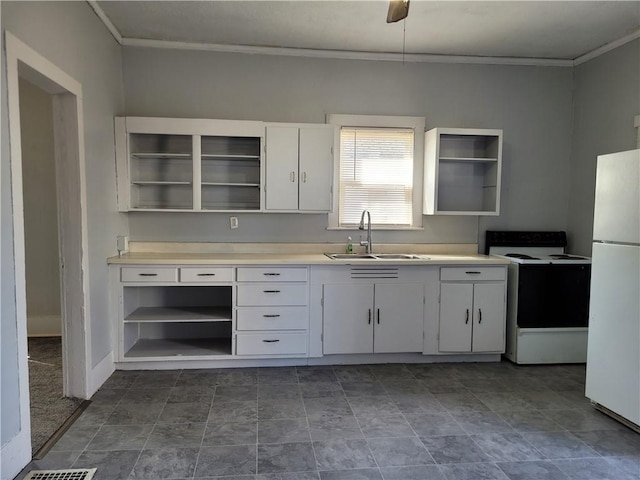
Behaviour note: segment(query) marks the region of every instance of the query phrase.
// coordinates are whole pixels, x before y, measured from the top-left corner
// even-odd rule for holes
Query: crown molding
[[[99,5],[96,0],[86,0],[89,5],[94,11],[98,17],[103,23],[117,42],[121,45],[123,44],[123,39],[122,35]]]
[[[574,66],[577,66],[595,58],[636,39],[640,37],[640,29],[638,29],[633,32],[612,42],[606,44],[574,59]]]
[[[127,38],[123,38],[123,46],[149,48],[236,53],[258,55],[267,55],[318,58],[350,60],[391,61],[410,63],[451,63],[538,66],[573,67],[573,60],[532,58],[472,56],[388,53],[310,49],[279,47],[251,46],[183,42]]]

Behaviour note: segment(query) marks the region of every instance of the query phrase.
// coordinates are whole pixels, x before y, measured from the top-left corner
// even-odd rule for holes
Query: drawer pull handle
[[[280,314],[264,314],[263,317],[268,318],[276,318],[280,317]]]
[[[265,290],[262,292],[267,293],[280,293],[280,290]]]
[[[213,273],[198,273],[197,276],[214,276],[217,274]]]
[[[266,339],[262,341],[265,343],[276,343],[280,341],[279,339]]]
[[[279,273],[263,273],[264,276],[278,276],[281,274]]]
[[[464,273],[468,274],[477,275],[482,273],[479,271],[467,271]]]
[[[468,324],[469,320],[469,309],[466,309],[465,325],[466,324]]]
[[[139,273],[139,276],[152,277],[158,276],[158,274],[156,273]]]

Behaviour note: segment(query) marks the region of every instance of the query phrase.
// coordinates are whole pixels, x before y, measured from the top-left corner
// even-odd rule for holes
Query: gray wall
[[[83,85],[85,149],[87,188],[87,208],[89,239],[89,262],[91,314],[91,336],[92,356],[89,360],[94,366],[111,351],[111,316],[108,293],[108,273],[105,258],[116,253],[116,234],[126,233],[126,218],[116,212],[115,170],[113,132],[113,116],[123,112],[121,48],[85,2],[4,2],[0,3],[3,34],[6,29]],[[16,355],[16,323],[13,268],[12,223],[10,183],[10,164],[6,99],[6,74],[4,70],[4,48],[2,58],[2,156],[1,160],[2,232],[2,336],[0,345],[2,353],[2,412],[18,412],[18,401]],[[1,439],[3,444],[19,431],[16,414],[2,422]]]
[[[27,311],[27,332],[29,336],[60,334],[61,330],[60,311],[60,272],[59,263],[57,201],[53,130],[53,97],[43,90],[26,81],[21,79],[19,87],[20,93],[20,110],[24,215]]]
[[[476,242],[486,228],[565,229],[568,209],[573,73],[571,68],[480,65],[421,64],[284,57],[152,49],[125,47],[123,51],[125,102],[127,115],[143,116],[189,117],[323,123],[328,113],[402,115],[424,116],[428,127],[504,128],[504,157],[502,211],[500,217],[424,217],[424,231],[374,232],[374,240],[381,242],[438,243]],[[231,232],[226,214],[129,213],[131,240],[237,242],[268,241],[293,242],[343,242],[348,232],[326,231],[327,215],[239,214],[240,228]]]
[[[596,165],[598,155],[628,150],[636,148],[637,131],[634,127],[634,116],[640,114],[640,38],[575,68],[574,134],[571,161],[571,192],[568,223],[569,235],[575,246],[575,253],[590,255],[592,234]]]

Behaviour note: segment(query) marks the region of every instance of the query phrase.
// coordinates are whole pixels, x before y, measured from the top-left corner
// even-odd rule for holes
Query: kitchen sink
[[[342,254],[338,253],[335,254],[327,253],[326,256],[332,259],[341,260],[349,259],[354,260],[360,259],[367,260],[428,260],[429,258],[421,255],[409,254],[381,253],[372,254],[358,253],[346,253]]]
[[[343,254],[331,254],[327,253],[326,256],[332,259],[376,259],[376,257],[372,254],[347,253]]]
[[[375,257],[379,259],[397,259],[420,260],[428,259],[429,258],[418,255],[412,254],[396,254],[388,253],[386,254],[382,253],[380,254],[374,254]]]

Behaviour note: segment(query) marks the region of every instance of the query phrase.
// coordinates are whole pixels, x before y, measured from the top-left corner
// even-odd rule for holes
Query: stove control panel
[[[566,232],[562,231],[486,231],[485,254],[489,254],[490,247],[555,247],[566,248],[567,244]]]

